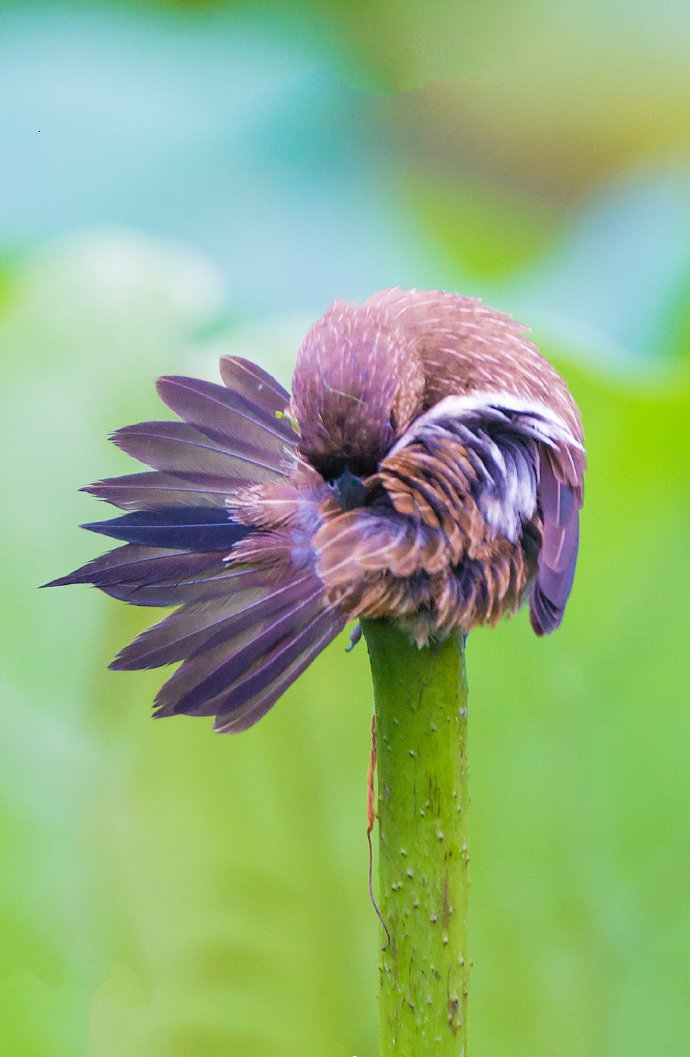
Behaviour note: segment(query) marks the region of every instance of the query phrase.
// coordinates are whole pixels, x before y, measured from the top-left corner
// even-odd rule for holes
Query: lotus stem
[[[451,635],[442,644],[420,649],[389,621],[362,621],[369,652],[374,690],[377,760],[379,844],[379,893],[381,914],[390,933],[390,943],[383,947],[380,959],[380,1057],[466,1057],[469,959],[467,949],[468,871],[467,816],[468,803],[467,734],[467,691],[464,639]]]

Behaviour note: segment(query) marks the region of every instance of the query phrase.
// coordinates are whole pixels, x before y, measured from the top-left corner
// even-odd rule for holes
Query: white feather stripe
[[[534,437],[552,446],[560,440],[584,453],[584,446],[575,436],[563,418],[538,399],[527,400],[509,392],[483,391],[464,395],[448,396],[441,400],[428,411],[417,418],[410,428],[391,450],[390,455],[413,442],[422,430],[435,423],[450,419],[462,419],[469,413],[511,412],[532,417],[531,427],[539,433]]]

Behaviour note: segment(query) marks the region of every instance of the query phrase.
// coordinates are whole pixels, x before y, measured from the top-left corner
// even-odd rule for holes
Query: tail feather
[[[229,642],[248,630],[255,634],[254,629],[268,618],[281,614],[301,600],[307,590],[313,590],[313,577],[306,577],[272,589],[266,584],[261,587],[251,586],[243,589],[241,585],[221,600],[183,606],[158,624],[146,631],[121,651],[109,667],[127,670],[158,667],[194,656],[221,642]]]
[[[226,510],[212,507],[191,507],[163,507],[148,511],[134,511],[109,521],[89,523],[81,526],[91,531],[143,546],[181,549],[200,552],[217,551],[229,552],[234,544],[248,535],[251,530],[245,526],[231,521]]]
[[[262,586],[265,582],[265,574],[251,567],[229,569],[222,553],[216,552],[210,555],[198,555],[193,552],[181,553],[176,560],[177,569],[158,580],[154,574],[150,579],[137,582],[122,582],[96,585],[105,593],[119,600],[140,606],[168,607],[194,603],[201,603],[223,598],[235,590],[248,590],[252,586]],[[196,557],[214,559],[207,568],[199,570],[190,561]]]
[[[153,471],[105,479],[84,487],[80,490],[121,509],[136,510],[152,510],[162,507],[188,507],[192,504],[224,508],[227,499],[239,487],[246,485],[247,481],[226,477],[213,477],[199,473],[180,475]]]
[[[210,438],[224,444],[235,442],[238,437],[273,460],[295,445],[296,435],[286,420],[276,418],[273,411],[249,402],[240,395],[215,384],[201,380],[179,376],[161,377],[157,383],[157,390],[164,403],[185,421]]]
[[[290,640],[303,623],[317,617],[323,608],[323,589],[319,583],[319,587],[287,610],[281,610],[277,616],[267,615],[265,619],[254,621],[246,634],[240,634],[238,642],[233,637],[189,658],[161,688],[155,702],[160,716],[182,713],[197,715],[211,715],[218,711],[212,699],[226,693],[254,665],[262,665],[277,643]]]
[[[254,691],[254,696],[240,705],[239,694],[235,697],[230,693],[226,696],[227,704],[218,703],[219,709],[213,726],[220,733],[239,733],[249,728],[265,715],[291,684],[296,680],[315,658],[343,629],[345,621],[341,616],[323,613],[320,619],[304,630],[299,643],[300,651],[290,660],[283,655],[283,665],[270,677],[261,691]]]
[[[286,409],[290,399],[289,393],[269,374],[258,365],[241,357],[223,356],[220,360],[220,374],[226,388],[238,394],[256,406],[265,408],[274,415]]]
[[[180,563],[185,564],[185,559],[193,558],[194,570],[205,572],[218,563],[220,557],[217,553],[205,554],[191,554],[182,550],[153,548],[128,544],[97,557],[70,573],[43,585],[44,588],[88,583],[100,588],[113,584],[139,583],[150,582],[152,578],[164,580],[173,574],[188,575],[189,570],[180,570]]]
[[[132,457],[156,469],[181,474],[193,473],[254,482],[278,479],[285,476],[285,470],[276,456],[266,457],[265,446],[252,445],[240,436],[223,444],[216,442],[186,422],[176,421],[152,421],[125,427],[114,432],[110,438],[113,443]]]

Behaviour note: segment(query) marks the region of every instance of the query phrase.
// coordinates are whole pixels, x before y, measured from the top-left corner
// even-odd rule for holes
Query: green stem
[[[391,934],[390,946],[382,951],[380,965],[380,1056],[389,1057],[467,1057],[467,988],[470,963],[467,952],[468,857],[467,834],[467,688],[463,641],[453,635],[439,646],[419,649],[399,630],[386,620],[362,622],[370,657],[375,698],[378,792],[380,909]]]

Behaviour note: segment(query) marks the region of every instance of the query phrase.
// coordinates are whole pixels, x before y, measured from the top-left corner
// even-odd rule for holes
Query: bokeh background
[[[104,438],[112,428],[158,414],[152,378],[177,371],[214,378],[217,355],[231,350],[255,358],[287,382],[302,334],[336,294],[357,299],[391,284],[447,288],[478,296],[522,319],[565,374],[583,410],[590,457],[580,567],[563,629],[548,641],[536,641],[523,614],[495,631],[471,636],[472,1057],[685,1055],[690,1031],[690,796],[688,684],[690,425],[690,7],[675,0],[545,0],[244,3],[42,3],[0,4],[0,420],[3,436],[0,833],[0,1053],[16,1057],[374,1057],[376,1044],[377,924],[367,898],[364,800],[371,701],[365,650],[333,645],[257,728],[238,738],[216,737],[201,719],[151,723],[149,706],[161,675],[108,673],[106,662],[150,617],[85,588],[39,593],[37,586],[95,555],[99,543],[75,527],[97,512],[77,487],[128,466]]]

